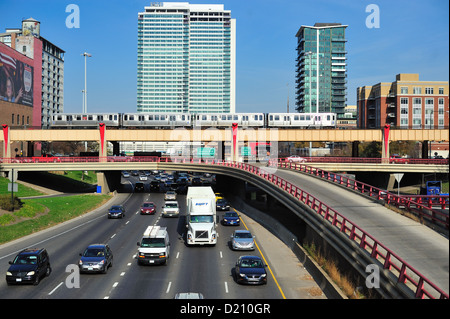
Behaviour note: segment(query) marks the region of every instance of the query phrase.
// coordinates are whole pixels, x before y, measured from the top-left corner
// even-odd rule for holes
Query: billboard
[[[0,52],[0,99],[2,100],[33,107],[33,67],[23,62],[12,57],[4,52]]]

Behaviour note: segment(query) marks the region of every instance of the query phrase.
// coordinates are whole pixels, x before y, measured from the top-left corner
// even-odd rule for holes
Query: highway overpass
[[[305,226],[307,230],[301,233],[299,238],[292,239],[301,244],[307,239],[319,238],[323,245],[331,248],[347,261],[362,278],[367,277],[366,269],[370,265],[376,265],[379,269],[381,288],[376,290],[385,298],[448,298],[448,239],[425,226],[408,218],[394,213],[377,202],[338,187],[334,188],[324,181],[301,178],[301,174],[293,173],[236,162],[195,163],[187,162],[99,162],[97,157],[95,161],[78,163],[43,163],[1,163],[3,169],[34,170],[64,170],[69,168],[73,170],[106,170],[118,172],[124,169],[141,169],[150,170],[154,169],[210,172],[233,179],[233,189],[239,192],[246,181],[253,184],[289,209]]]

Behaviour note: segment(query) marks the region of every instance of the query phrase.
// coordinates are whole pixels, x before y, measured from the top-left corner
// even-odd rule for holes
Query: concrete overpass
[[[332,129],[316,130],[294,129],[250,129],[239,128],[234,131],[230,129],[216,129],[212,128],[202,129],[190,129],[182,128],[170,130],[142,129],[106,129],[103,125],[97,130],[88,129],[84,130],[60,129],[56,130],[10,129],[7,125],[3,125],[3,133],[0,140],[3,144],[2,152],[4,157],[12,157],[11,143],[18,142],[36,143],[46,141],[50,142],[59,141],[91,141],[98,142],[100,146],[100,156],[107,156],[106,147],[108,142],[114,143],[130,141],[137,142],[228,142],[232,144],[232,159],[237,160],[236,144],[248,142],[270,142],[274,144],[278,142],[320,141],[339,142],[353,142],[353,149],[357,154],[357,143],[362,142],[369,142],[376,141],[382,143],[382,158],[389,158],[389,141],[422,141],[422,157],[426,159],[428,152],[428,141],[449,141],[449,129],[414,130],[390,129],[389,127],[373,130],[342,130]]]

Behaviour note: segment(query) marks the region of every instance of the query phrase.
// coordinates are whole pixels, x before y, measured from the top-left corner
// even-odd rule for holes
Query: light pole
[[[92,55],[86,52],[85,51],[82,55],[85,59],[85,82],[84,95],[83,112],[83,113],[87,113],[87,74],[87,57],[92,57]]]

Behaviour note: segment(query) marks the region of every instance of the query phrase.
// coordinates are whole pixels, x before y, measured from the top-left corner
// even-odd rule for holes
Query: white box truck
[[[170,251],[170,244],[168,232],[166,227],[156,226],[148,226],[146,229],[140,242],[137,243],[138,247],[138,251],[137,258],[138,264],[166,264],[169,257]]]
[[[194,187],[188,187],[188,190],[186,198],[186,226],[187,230],[186,237],[187,245],[215,245],[217,242],[217,237],[218,235],[216,231],[217,222],[216,217],[216,212],[215,195],[211,187],[203,186],[196,186]]]

